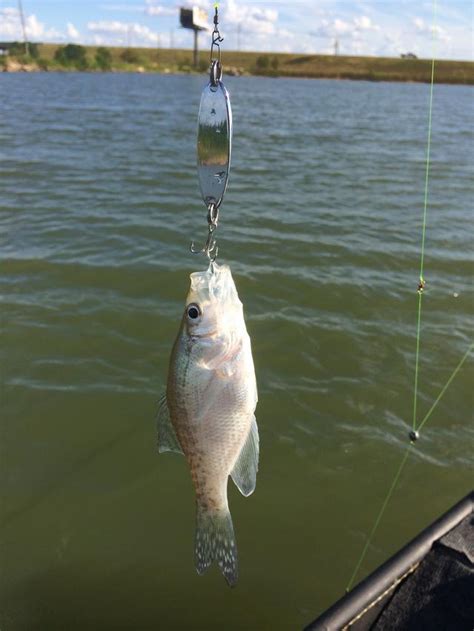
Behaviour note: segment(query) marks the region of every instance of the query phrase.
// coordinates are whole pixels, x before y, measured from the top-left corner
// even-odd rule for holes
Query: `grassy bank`
[[[431,60],[409,59],[393,58],[288,54],[223,51],[224,73],[275,76],[382,81],[429,82],[431,75]],[[196,72],[192,66],[192,51],[181,49],[116,48],[78,47],[83,49],[81,61],[61,58],[59,52],[63,47],[52,44],[41,44],[36,47],[36,57],[30,59],[19,53],[0,58],[0,63],[9,70],[75,70],[133,72]],[[435,81],[441,83],[474,85],[474,62],[448,61],[436,61]],[[208,66],[208,50],[202,52],[198,71],[205,72]]]

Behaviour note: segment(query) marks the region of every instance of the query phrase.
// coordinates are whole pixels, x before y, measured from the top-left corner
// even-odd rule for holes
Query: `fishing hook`
[[[212,263],[216,260],[218,253],[218,249],[214,233],[217,228],[219,212],[218,207],[213,203],[208,204],[208,235],[204,246],[200,249],[196,249],[194,241],[190,244],[190,251],[194,254],[204,253]]]

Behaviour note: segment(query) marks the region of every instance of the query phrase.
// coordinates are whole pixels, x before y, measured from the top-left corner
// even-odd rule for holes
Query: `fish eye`
[[[187,315],[190,319],[195,320],[202,314],[200,307],[195,303],[191,303],[187,308]]]

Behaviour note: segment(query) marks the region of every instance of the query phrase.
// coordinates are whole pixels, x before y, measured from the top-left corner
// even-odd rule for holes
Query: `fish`
[[[211,262],[207,271],[191,273],[191,282],[179,331],[170,356],[166,394],[161,400],[158,413],[158,447],[160,452],[169,451],[183,453],[187,461],[195,491],[196,505],[195,564],[198,574],[203,574],[213,562],[217,563],[229,586],[234,587],[238,579],[238,557],[233,524],[228,504],[227,489],[229,475],[245,498],[255,490],[259,456],[259,437],[255,414],[258,399],[257,386],[250,338],[246,328],[243,309],[229,266]]]

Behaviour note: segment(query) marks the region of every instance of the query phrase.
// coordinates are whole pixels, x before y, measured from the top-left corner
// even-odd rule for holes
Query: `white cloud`
[[[371,18],[365,15],[354,18],[354,24],[357,29],[362,30],[379,30],[378,26],[373,24]]]
[[[371,18],[365,15],[353,17],[351,20],[343,20],[339,18],[325,19],[321,19],[321,25],[313,34],[318,37],[329,38],[350,38],[357,40],[361,38],[362,32],[374,31],[379,31],[380,27],[372,22]]]
[[[222,14],[221,23],[232,28],[241,24],[244,25],[246,34],[261,35],[272,35],[276,33],[276,24],[278,20],[278,11],[274,9],[261,8],[253,5],[237,4],[236,0],[229,0],[222,8]]]
[[[333,23],[328,25],[328,30],[333,31],[335,35],[344,36],[353,34],[355,30],[354,25],[348,22],[336,18]]]
[[[143,12],[143,8],[137,5],[126,4],[122,4],[104,3],[106,4],[99,5],[99,9],[107,11],[113,11],[126,12],[139,13]]]
[[[191,8],[195,6],[207,11],[211,11],[213,4],[210,0],[184,0],[184,2],[180,2],[179,5],[181,7]],[[153,4],[155,0],[146,0],[148,4]],[[221,12],[222,7],[218,10]]]
[[[157,45],[158,34],[148,27],[137,23],[129,23],[117,21],[100,21],[96,22],[88,22],[87,27],[88,31],[92,33],[95,44],[100,39],[101,45],[105,40],[110,45],[129,45],[133,46],[150,45]]]
[[[7,7],[0,10],[0,36],[8,38],[12,37],[16,39],[22,39],[19,11],[15,8]]]
[[[76,27],[71,23],[69,21],[67,24],[67,35],[70,40],[74,41],[78,41],[80,38],[80,34]]]
[[[413,19],[413,23],[417,31],[421,34],[426,35],[441,41],[445,43],[449,42],[451,39],[445,30],[441,27],[437,25],[427,24],[421,17],[417,17]]]
[[[19,12],[17,8],[13,7],[6,7],[0,10],[0,38],[4,39],[23,40],[23,34]],[[40,22],[34,13],[25,15],[25,27],[27,38],[33,41],[56,41],[61,38],[60,33],[54,29],[46,27],[44,23]]]
[[[164,6],[156,3],[152,0],[146,0],[147,5],[145,9],[145,13],[151,16],[177,16],[178,12],[178,9],[174,7]]]
[[[418,17],[413,19],[413,23],[418,30],[424,30],[425,28],[425,24],[423,19]]]
[[[158,6],[150,6],[145,9],[146,13],[151,16],[173,16],[177,14],[177,11],[168,7]]]

